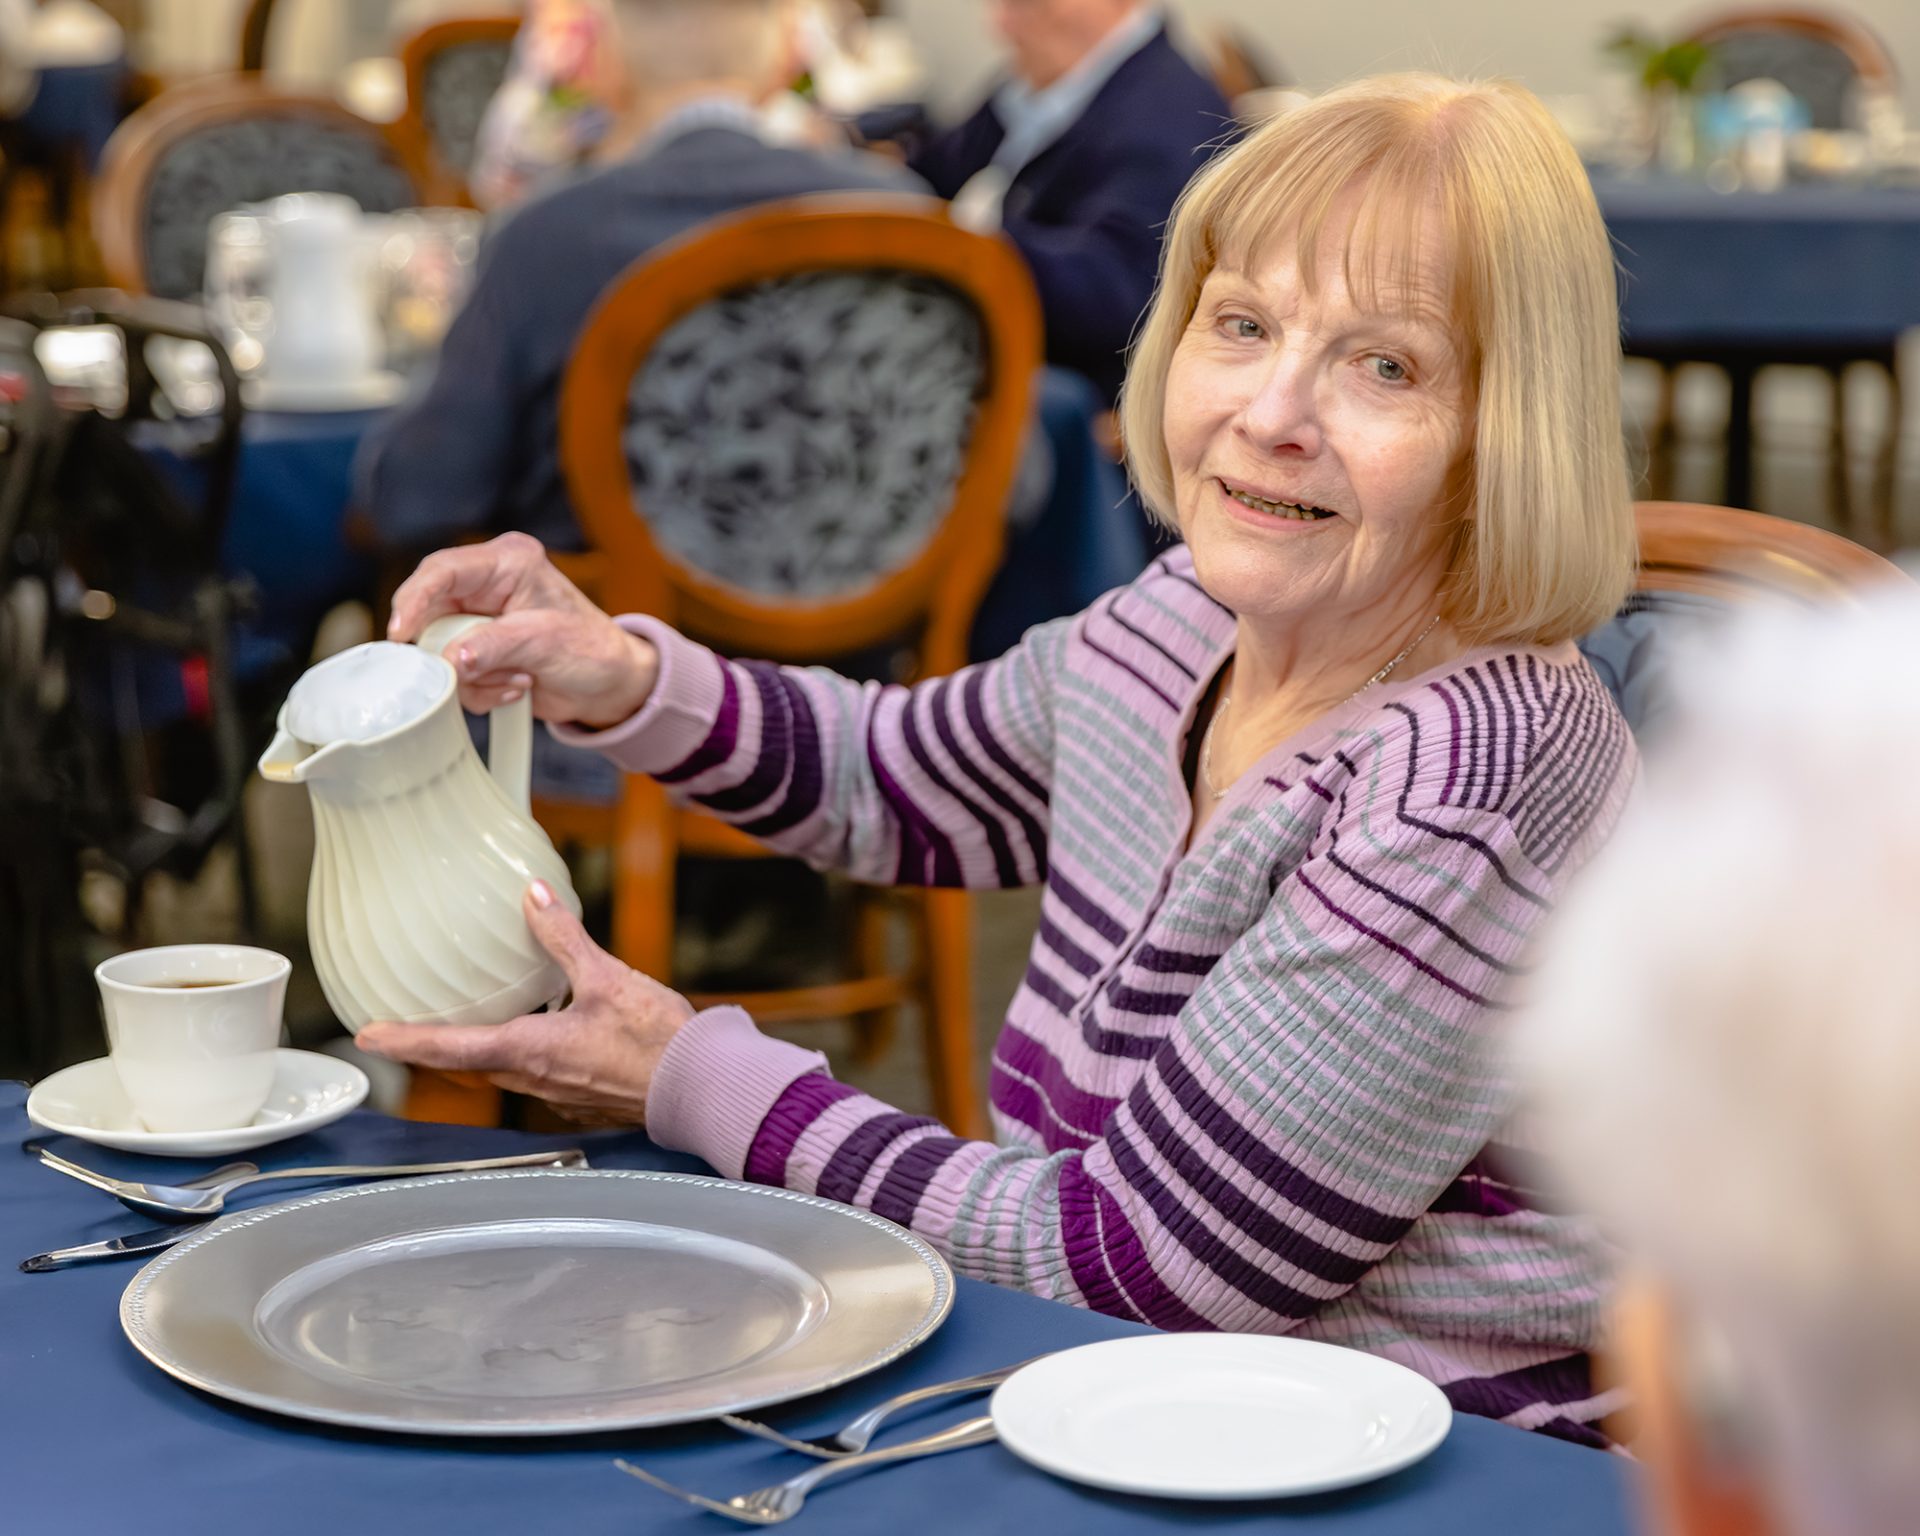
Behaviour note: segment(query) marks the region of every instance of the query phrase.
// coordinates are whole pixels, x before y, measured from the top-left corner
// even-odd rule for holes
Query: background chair
[[[1867,27],[1851,16],[1810,10],[1757,8],[1725,12],[1691,29],[1688,39],[1708,45],[1713,52],[1705,83],[1709,89],[1724,90],[1754,78],[1776,79],[1807,105],[1813,127],[1826,129],[1859,128],[1862,93],[1897,91],[1897,73],[1885,46]]]
[[[395,127],[396,140],[414,177],[432,204],[474,206],[468,182],[486,109],[506,75],[520,21],[512,17],[476,17],[444,21],[422,29],[407,40],[400,51],[406,79],[406,107]]]
[[[606,293],[577,346],[562,392],[561,453],[570,492],[593,554],[574,568],[608,610],[651,613],[725,651],[791,662],[828,662],[877,647],[903,645],[910,676],[943,675],[964,665],[971,618],[1000,556],[1004,505],[1027,424],[1030,384],[1040,364],[1040,318],[1030,276],[1009,244],[958,230],[935,200],[876,196],[803,198],[722,221],[637,264]],[[962,891],[862,892],[851,935],[857,974],[833,983],[730,996],[765,1021],[884,1015],[914,1000],[925,1013],[935,1109],[959,1133],[984,1135],[987,1124],[973,1070],[969,897]],[[741,833],[695,813],[676,811],[653,781],[628,777],[614,807],[546,802],[537,808],[555,838],[610,844],[614,850],[613,950],[653,975],[671,975],[673,875],[678,854],[759,857],[765,850]],[[906,907],[918,943],[907,970],[888,967],[884,900]]]
[[[1614,695],[1636,736],[1644,741],[1657,734],[1668,704],[1664,688],[1669,645],[1688,628],[1724,615],[1728,604],[1757,600],[1828,602],[1887,579],[1902,579],[1898,568],[1878,555],[1838,535],[1792,521],[1724,507],[1672,502],[1641,502],[1634,507],[1640,543],[1640,572],[1635,591],[1617,617],[1578,642],[1581,650]]]
[[[208,222],[213,216],[241,204],[301,190],[340,193],[353,197],[367,213],[384,213],[422,203],[422,190],[406,169],[388,132],[326,99],[278,93],[254,76],[232,76],[171,88],[126,119],[110,141],[95,189],[95,230],[109,279],[117,287],[174,299],[197,295],[203,285]]]

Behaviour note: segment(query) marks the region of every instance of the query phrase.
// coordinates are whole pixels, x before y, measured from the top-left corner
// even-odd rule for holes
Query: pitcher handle
[[[520,812],[530,814],[531,762],[533,725],[530,696],[490,712],[488,766],[493,777]],[[486,615],[447,615],[428,624],[415,643],[436,655],[442,655],[447,647],[470,631],[492,621]]]

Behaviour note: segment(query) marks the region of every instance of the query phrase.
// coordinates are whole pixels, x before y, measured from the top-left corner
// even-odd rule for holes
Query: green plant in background
[[[1691,94],[1698,78],[1712,59],[1713,51],[1708,45],[1692,40],[1683,40],[1663,45],[1636,27],[1624,26],[1606,42],[1604,52],[1635,72],[1644,88],[1651,94],[1667,87],[1681,94]]]

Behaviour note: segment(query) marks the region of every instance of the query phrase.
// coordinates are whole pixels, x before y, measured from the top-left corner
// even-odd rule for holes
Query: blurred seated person
[[[612,164],[529,201],[489,235],[473,292],[449,328],[434,374],[365,442],[356,466],[356,502],[371,541],[389,549],[416,549],[510,529],[535,533],[549,548],[578,549],[582,542],[567,498],[558,455],[559,386],[579,332],[600,295],[637,257],[713,218],[771,200],[839,190],[902,190],[918,185],[897,168],[847,149],[831,154],[767,143],[755,108],[788,79],[789,35],[778,0],[613,0],[634,94],[607,146]]]
[[[475,200],[489,211],[508,207],[548,182],[581,168],[598,151],[618,117],[627,90],[625,67],[610,0],[530,0],[504,81],[490,103],[482,123],[471,183]]]
[[[1178,194],[1233,123],[1230,107],[1214,85],[1172,46],[1160,7],[1136,0],[993,0],[993,22],[1008,46],[1010,75],[970,119],[924,145],[909,162],[942,196],[954,199],[956,219],[972,228],[1000,228],[1020,248],[1035,276],[1045,320],[1048,362],[1084,374],[1111,402],[1121,384],[1124,351],[1154,289],[1162,235]]]
[[[1535,1109],[1574,1196],[1608,1223],[1640,1279],[1615,1346],[1645,1413],[1633,1444],[1670,1533],[1703,1536],[1908,1536],[1920,1521],[1920,1229],[1910,1178],[1920,1154],[1920,977],[1911,937],[1920,920],[1920,811],[1907,780],[1920,740],[1920,694],[1876,676],[1881,661],[1920,646],[1920,592],[1898,578],[1856,607],[1760,608],[1675,658],[1669,677],[1673,707],[1628,818],[1570,901],[1533,983],[1519,1042],[1541,1092]]]

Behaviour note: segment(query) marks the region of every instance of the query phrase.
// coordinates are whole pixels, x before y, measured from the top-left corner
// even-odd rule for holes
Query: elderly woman
[[[1629,587],[1634,548],[1618,418],[1616,313],[1609,245],[1580,164],[1539,103],[1521,89],[1413,76],[1359,83],[1272,123],[1202,173],[1180,204],[1123,407],[1141,492],[1185,543],[1079,616],[1037,629],[1000,661],[912,688],[859,685],[822,671],[725,660],[647,617],[606,618],[517,537],[431,556],[395,597],[396,638],[451,610],[501,615],[453,657],[468,705],[485,709],[526,692],[563,740],[594,747],[786,852],[876,883],[1046,887],[1030,964],[996,1045],[991,1092],[999,1143],[970,1142],[833,1081],[819,1055],[763,1036],[740,1008],[702,1010],[599,951],[542,886],[529,891],[528,920],[574,981],[571,1007],[488,1031],[373,1025],[361,1045],[403,1060],[474,1071],[592,1116],[631,1120],[725,1173],[856,1203],[922,1233],[964,1273],[1167,1328],[1291,1332],[1383,1353],[1429,1375],[1463,1409],[1582,1439],[1608,1407],[1587,1376],[1604,1280],[1603,1252],[1584,1225],[1534,1205],[1512,1178],[1509,1076],[1487,1040],[1544,913],[1615,821],[1635,767],[1626,725],[1570,641],[1611,615]]]

